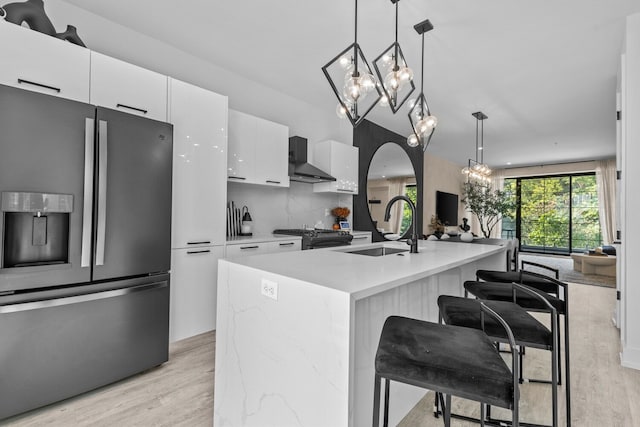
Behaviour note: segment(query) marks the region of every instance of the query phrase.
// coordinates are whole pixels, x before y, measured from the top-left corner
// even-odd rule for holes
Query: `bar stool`
[[[495,343],[508,343],[508,338],[500,324],[490,318],[483,321],[480,307],[483,303],[499,315],[509,326],[512,330],[516,345],[543,349],[551,351],[552,417],[552,426],[556,427],[558,423],[557,397],[558,375],[557,317],[555,308],[541,295],[529,288],[516,284],[512,284],[513,287],[540,300],[541,304],[545,305],[550,315],[551,323],[551,331],[536,319],[523,308],[513,302],[501,301],[485,301],[446,295],[442,295],[438,298],[439,314],[439,321],[449,325],[465,327],[483,330]],[[520,364],[519,378],[522,379],[522,352],[519,350]],[[488,409],[486,421],[498,423],[502,421],[491,418]],[[480,421],[469,417],[452,414],[452,416],[473,421]],[[439,410],[439,401],[436,395],[435,409],[437,417]]]
[[[374,401],[373,408],[373,426],[378,427],[380,419],[380,404],[381,382],[385,378],[383,426],[387,427],[391,380],[435,391],[446,396],[443,403],[443,419],[445,427],[449,427],[451,420],[451,395],[481,402],[481,419],[485,419],[485,404],[494,405],[512,410],[512,426],[519,427],[519,387],[518,382],[519,360],[516,354],[514,337],[506,322],[482,302],[480,307],[483,324],[485,315],[492,316],[504,329],[509,342],[512,354],[512,365],[510,370],[487,335],[481,330],[448,325],[397,316],[391,316],[387,318],[383,327],[375,359]]]
[[[558,318],[558,323],[561,314],[565,316],[565,321],[562,326],[565,332],[565,341],[569,342],[566,337],[568,332],[568,318],[566,310],[567,285],[565,283],[558,280],[559,274],[558,270],[541,264],[522,260],[522,266],[529,264],[534,266],[548,269],[554,272],[555,279],[549,276],[521,269],[518,271],[509,271],[477,270],[476,275],[477,279],[487,282],[498,283],[517,283],[528,286],[547,294],[553,295],[563,302],[557,302]],[[561,364],[559,361],[559,384],[562,384],[562,373]],[[468,296],[468,292],[465,288],[465,296]],[[563,289],[563,295],[561,295],[560,289]],[[560,333],[557,338],[560,342]]]
[[[560,315],[564,315],[563,330],[564,328],[565,371],[566,385],[565,383],[567,422],[567,427],[571,426],[570,381],[569,309],[568,284],[555,279],[535,272],[526,272],[527,276],[544,284],[544,286],[535,286],[528,280],[522,280],[528,286],[538,291],[557,311],[556,317],[559,325]],[[465,296],[470,293],[480,300],[512,301],[529,311],[536,312],[546,311],[545,305],[540,300],[513,287],[510,283],[500,282],[488,282],[468,281],[464,283]],[[558,350],[558,385],[561,384],[561,354]],[[560,333],[558,333],[558,349],[560,348]],[[547,293],[539,287],[553,291]],[[538,380],[528,380],[532,382],[541,382]]]

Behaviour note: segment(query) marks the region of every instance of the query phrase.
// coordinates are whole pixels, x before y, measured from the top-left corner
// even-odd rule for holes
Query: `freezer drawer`
[[[12,301],[9,305],[0,300],[0,349],[0,419],[55,402],[105,385],[161,364],[168,360],[169,290],[169,274],[145,278],[101,284],[101,291],[89,293],[81,287],[74,293],[68,288],[64,290],[64,296],[45,299],[36,300],[27,294],[22,302]]]

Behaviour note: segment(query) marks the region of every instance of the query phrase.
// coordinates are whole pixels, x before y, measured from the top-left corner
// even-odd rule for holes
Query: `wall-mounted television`
[[[436,215],[441,222],[447,226],[457,226],[458,222],[458,196],[459,195],[440,191],[436,191]]]

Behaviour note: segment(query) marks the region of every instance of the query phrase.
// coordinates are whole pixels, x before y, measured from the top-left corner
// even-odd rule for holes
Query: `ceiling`
[[[489,117],[484,123],[484,162],[495,168],[546,164],[607,158],[615,155],[615,100],[616,78],[626,16],[640,11],[640,0],[575,0],[527,2],[510,0],[404,0],[399,3],[399,41],[409,65],[414,70],[416,86],[420,87],[421,37],[412,29],[413,25],[428,18],[436,28],[425,34],[424,91],[433,114],[438,117],[439,123],[428,150],[432,154],[462,165],[475,158],[475,111],[482,111]],[[135,30],[323,109],[334,111],[336,99],[321,70],[322,66],[354,41],[354,2],[342,0],[277,0],[273,1],[245,0],[222,1],[200,0],[173,2],[154,0],[65,0],[70,3]],[[369,63],[394,41],[394,7],[390,0],[361,0],[358,5],[358,41]],[[389,108],[376,107],[367,118],[402,135],[408,135],[410,130],[406,105],[394,116]]]

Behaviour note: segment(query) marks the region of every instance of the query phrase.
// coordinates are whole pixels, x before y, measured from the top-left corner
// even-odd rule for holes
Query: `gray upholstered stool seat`
[[[520,306],[512,302],[502,301],[482,301],[489,307],[502,317],[512,330],[516,344],[549,350],[553,348],[553,337],[551,331]],[[448,325],[460,326],[482,330],[480,304],[480,300],[446,295],[441,295],[438,299],[438,303],[441,319]],[[485,318],[485,333],[495,341],[507,342],[508,338],[504,330],[499,323],[490,318]]]
[[[499,342],[509,342],[508,337],[503,327],[495,319],[481,315],[481,303],[483,303],[501,317],[510,327],[517,345],[550,350],[552,397],[552,423],[554,427],[558,425],[558,411],[557,388],[558,384],[557,331],[557,322],[556,315],[551,306],[547,306],[553,320],[551,330],[541,323],[522,307],[512,302],[504,301],[481,301],[477,299],[464,298],[455,296],[441,295],[438,300],[440,322],[444,321],[448,325],[458,326],[482,330],[493,340]],[[516,284],[515,287],[520,287],[523,293],[534,293],[531,289]],[[438,402],[436,398],[436,412],[438,408]],[[519,367],[522,369],[522,359]],[[545,298],[538,294],[540,299]],[[488,421],[496,421],[489,418]],[[522,381],[522,371],[520,377]]]
[[[465,291],[482,300],[493,300],[514,302],[513,292],[513,288],[505,282],[489,282],[467,281],[464,284]],[[538,299],[517,289],[515,303],[530,311],[546,311],[546,305]],[[558,314],[566,314],[566,306],[565,301],[552,294],[544,292],[543,295],[558,312]]]
[[[550,294],[558,295],[558,285],[544,277],[539,276],[525,271],[506,271],[484,270],[477,270],[476,275],[477,279],[487,282],[512,283],[517,283],[526,285]]]
[[[378,425],[380,406],[380,385],[382,377],[386,380],[385,398],[388,399],[389,381],[395,381],[436,391],[447,395],[447,404],[445,410],[445,426],[449,423],[450,399],[452,395],[514,410],[514,421],[517,426],[517,416],[518,394],[517,375],[510,370],[487,335],[481,330],[445,325],[397,316],[391,316],[385,321],[380,338],[375,360],[374,426]],[[385,400],[385,426],[387,421],[388,400]],[[513,357],[513,363],[517,371],[517,357]]]

